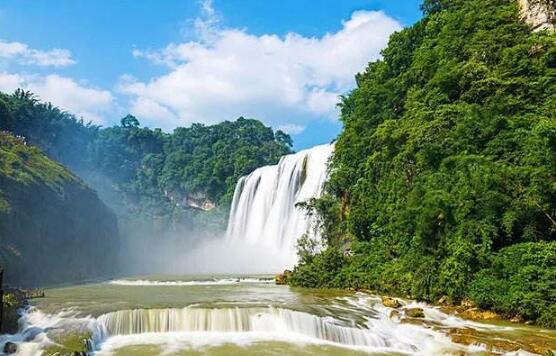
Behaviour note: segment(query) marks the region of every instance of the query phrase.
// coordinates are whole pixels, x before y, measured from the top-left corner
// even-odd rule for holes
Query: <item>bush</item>
[[[503,249],[493,256],[491,266],[478,273],[469,288],[469,296],[477,302],[480,307],[493,309],[506,314],[517,313],[529,320],[535,320],[541,325],[549,327],[556,327],[556,312],[555,308],[556,302],[556,242],[532,242],[517,244]]]

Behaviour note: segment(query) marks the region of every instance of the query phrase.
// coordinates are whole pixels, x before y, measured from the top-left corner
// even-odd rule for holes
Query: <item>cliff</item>
[[[533,31],[550,30],[554,30],[556,25],[556,0],[518,0],[521,8],[521,14],[526,23],[530,26]]]
[[[20,285],[27,286],[75,281],[108,275],[114,268],[117,261],[118,233],[116,216],[99,200],[96,193],[61,165],[49,159],[37,148],[27,145],[23,139],[15,137],[3,131],[0,135],[0,262],[6,269],[5,277],[7,285]]]

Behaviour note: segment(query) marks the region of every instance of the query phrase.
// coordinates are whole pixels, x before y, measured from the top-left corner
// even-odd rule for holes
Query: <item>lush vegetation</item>
[[[341,100],[341,118],[345,127],[337,142],[326,196],[309,204],[309,210],[318,217],[328,248],[315,256],[300,251],[303,258],[290,281],[295,285],[368,288],[381,292],[433,301],[445,295],[455,302],[470,298],[482,307],[495,309],[508,315],[517,314],[547,326],[556,326],[556,241],[556,33],[533,33],[520,21],[517,1],[499,0],[426,0],[423,6],[424,19],[392,36],[381,60],[370,63],[366,71],[356,76],[357,88]]]
[[[47,158],[38,148],[28,145],[23,138],[17,138],[6,132],[0,132],[0,265],[9,267],[5,269],[6,282],[11,285],[32,285],[73,281],[112,274],[117,267],[118,241],[118,229],[115,215],[100,201],[96,193],[89,188],[78,178],[61,165]]]
[[[169,215],[193,202],[199,205],[208,202],[228,207],[236,182],[241,176],[249,173],[259,166],[276,163],[281,156],[291,152],[291,138],[281,131],[274,131],[257,120],[240,118],[233,122],[227,121],[211,126],[195,124],[187,128],[177,128],[170,134],[140,126],[139,120],[130,115],[124,117],[118,126],[103,128],[85,122],[49,103],[42,103],[31,93],[18,90],[12,95],[0,94],[0,100],[6,104],[0,106],[0,128],[25,137],[28,142],[41,148],[46,155],[70,168],[98,190],[108,203],[125,201],[123,205],[130,211],[159,216]],[[119,194],[115,199],[113,192]]]

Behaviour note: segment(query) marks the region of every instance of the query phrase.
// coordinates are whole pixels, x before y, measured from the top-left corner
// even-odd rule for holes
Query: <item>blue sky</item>
[[[7,91],[22,87],[36,92],[40,97],[99,124],[111,125],[128,112],[135,114],[143,124],[171,131],[175,126],[186,126],[194,122],[214,123],[240,116],[255,117],[274,127],[289,131],[298,149],[329,141],[335,137],[341,128],[334,105],[339,95],[353,88],[353,75],[364,68],[368,61],[376,59],[391,33],[418,20],[420,0],[348,0],[262,1],[258,0],[166,1],[105,0],[89,1],[5,0],[0,3],[0,90]]]

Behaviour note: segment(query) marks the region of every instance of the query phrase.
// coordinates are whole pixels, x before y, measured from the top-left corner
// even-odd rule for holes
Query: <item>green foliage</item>
[[[121,125],[103,128],[84,122],[48,103],[42,103],[32,93],[18,90],[12,95],[0,94],[0,117],[12,116],[10,131],[25,138],[30,144],[40,147],[47,156],[67,166],[101,191],[107,186],[122,196],[120,200],[129,211],[154,216],[171,216],[183,208],[182,203],[185,199],[207,200],[227,207],[232,198],[235,185],[238,179],[258,167],[276,163],[282,155],[291,153],[291,137],[279,130],[275,132],[257,120],[241,118],[210,126],[195,124],[187,128],[178,128],[171,134],[141,126],[137,118],[129,114],[121,119]],[[9,108],[6,115],[3,114],[2,108]]]
[[[420,22],[393,35],[380,61],[370,63],[365,72],[357,75],[357,88],[342,99],[341,113],[344,129],[337,142],[326,196],[308,205],[318,216],[329,250],[344,250],[346,240],[356,239],[352,256],[339,274],[328,281],[318,280],[319,285],[356,286],[433,301],[445,294],[456,302],[472,295],[486,306],[499,305],[504,312],[520,314],[549,326],[547,307],[553,302],[554,285],[546,282],[543,287],[523,282],[544,265],[535,256],[549,251],[539,248],[530,250],[530,272],[504,266],[507,275],[487,279],[493,260],[504,259],[513,246],[544,246],[540,241],[553,241],[556,237],[556,34],[547,32],[533,33],[520,21],[517,2],[503,0],[427,1],[423,5],[426,15]],[[306,286],[304,275],[320,271],[322,255],[297,269],[293,279]],[[513,277],[523,290],[513,292],[505,283]],[[523,298],[521,304],[511,301],[518,297]]]
[[[536,242],[516,244],[503,249],[492,255],[489,268],[481,270],[474,278],[470,286],[470,295],[481,307],[493,309],[503,313],[517,313],[531,320],[538,319],[540,323],[548,327],[556,328],[556,315],[553,310],[556,303],[556,242]]]

